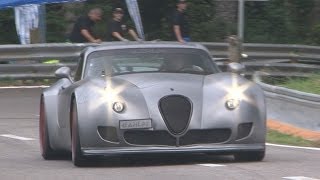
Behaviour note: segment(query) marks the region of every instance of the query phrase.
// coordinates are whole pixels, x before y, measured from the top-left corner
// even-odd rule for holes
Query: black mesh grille
[[[167,126],[171,133],[176,134],[181,134],[188,126],[191,116],[192,105],[188,99],[182,96],[176,95],[172,95],[174,96],[169,96],[165,97],[160,100],[159,105],[160,111],[165,122]]]
[[[124,134],[125,141],[131,144],[138,145],[160,145],[175,146],[176,144],[176,138],[175,138],[172,136],[166,131],[152,131],[138,130],[135,130],[131,131],[126,131]]]
[[[209,129],[207,130],[189,130],[185,135],[180,138],[180,141],[179,143],[182,147],[183,145],[200,144],[219,143],[227,141],[230,137],[231,133],[231,130],[229,129]]]
[[[167,131],[162,131],[164,130],[158,131],[136,130],[132,130],[124,132],[124,137],[126,141],[127,142],[134,145],[157,145],[176,146],[176,138],[168,133]],[[221,143],[227,141],[230,137],[231,133],[231,129],[209,129],[207,130],[191,130],[187,132],[184,136],[180,137],[179,142],[179,146],[182,146],[196,144],[204,144]]]
[[[239,125],[238,128],[238,132],[236,140],[237,139],[241,139],[248,136],[250,134],[252,127],[252,123],[243,123]]]

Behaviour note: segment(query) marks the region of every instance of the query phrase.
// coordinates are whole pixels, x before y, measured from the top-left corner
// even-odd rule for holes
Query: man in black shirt
[[[101,39],[97,39],[94,37],[92,28],[96,22],[101,20],[102,14],[102,10],[99,8],[95,8],[90,10],[87,16],[80,17],[76,22],[71,33],[70,37],[70,41],[76,43],[84,43],[88,42],[95,43],[100,43],[102,42]]]
[[[133,39],[137,41],[138,41],[142,40],[140,39],[139,38],[133,29],[127,27],[127,25],[122,22],[124,11],[120,8],[115,8],[113,12],[113,17],[109,23],[108,24],[108,28],[107,41],[130,41],[124,37],[126,33],[130,34]]]
[[[186,8],[187,10],[187,5],[186,0],[178,0],[177,3],[177,8],[175,12],[174,13],[172,22],[173,34],[174,39],[182,43],[188,42],[191,40],[189,34],[189,26],[187,17],[185,13]]]

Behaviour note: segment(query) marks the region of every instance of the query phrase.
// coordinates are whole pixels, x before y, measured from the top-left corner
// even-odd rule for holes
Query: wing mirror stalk
[[[70,82],[74,83],[74,82],[71,76],[71,71],[69,67],[63,66],[65,67],[61,67],[55,71],[55,76],[60,79],[63,78],[67,78]]]

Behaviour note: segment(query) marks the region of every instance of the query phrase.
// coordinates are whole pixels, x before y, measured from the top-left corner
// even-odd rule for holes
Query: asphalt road
[[[69,157],[49,161],[43,160],[40,154],[38,131],[38,106],[40,89],[0,89],[0,180],[18,180],[22,179],[33,180],[56,179],[54,180],[66,179],[104,179],[130,179],[134,180],[149,179],[172,180],[170,179],[196,180],[194,179],[227,180],[258,180],[265,179],[277,180],[284,179],[309,180],[320,179],[320,149],[300,149],[289,147],[279,147],[271,145],[267,146],[266,158],[261,162],[234,162],[231,156],[211,156],[199,154],[193,155],[170,156],[164,155],[132,157],[123,156],[104,159],[100,161],[94,162],[88,167],[84,168],[74,167]]]

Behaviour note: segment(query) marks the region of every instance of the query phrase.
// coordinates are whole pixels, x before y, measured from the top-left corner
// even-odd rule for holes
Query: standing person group
[[[77,19],[76,23],[75,23],[69,38],[70,41],[74,43],[100,43],[103,41],[100,39],[95,37],[94,33],[93,32],[93,28],[96,22],[100,21],[102,18],[103,13],[101,9],[99,8],[95,8],[90,10],[87,16],[83,16]],[[130,41],[123,36],[127,33],[132,36],[133,39],[139,41],[141,40],[132,28],[128,28],[126,24],[123,23],[122,18],[123,20],[124,11],[120,8],[115,8],[113,12],[113,16],[109,23],[107,33],[107,41]]]
[[[76,22],[70,35],[69,40],[74,43],[84,43],[88,42],[93,43],[100,43],[103,41],[100,39],[95,37],[93,32],[93,28],[96,22],[101,21],[103,12],[100,8],[91,9],[87,15],[79,18]],[[133,39],[137,41],[141,41],[141,40],[133,29],[133,28],[127,26],[123,21],[124,12],[122,8],[115,8],[112,13],[112,17],[108,23],[108,27],[106,37],[106,41],[129,41],[125,35],[130,35]],[[187,4],[186,0],[177,0],[176,6],[177,7],[172,17],[172,25],[171,23],[173,39],[182,43],[189,42],[191,41],[189,34],[189,26],[188,19],[184,11],[187,9]]]

